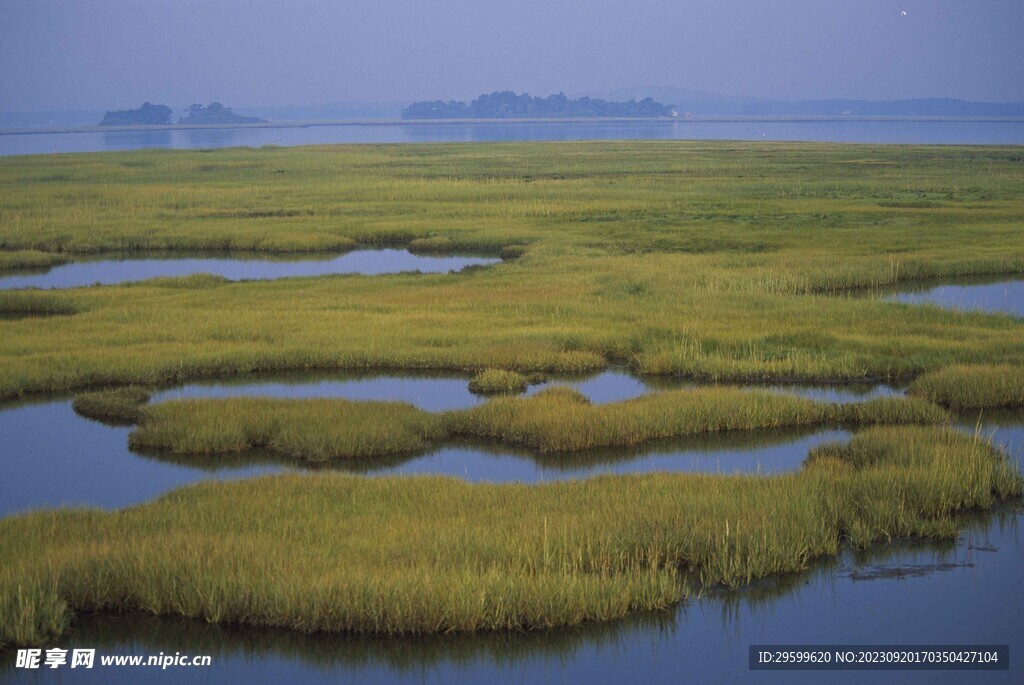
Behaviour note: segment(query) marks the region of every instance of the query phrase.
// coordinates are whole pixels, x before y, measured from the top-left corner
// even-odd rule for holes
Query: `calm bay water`
[[[11,134],[0,134],[0,155],[126,150],[149,148],[180,149],[206,149],[241,146],[258,147],[268,145],[287,146],[348,143],[401,143],[668,139],[697,140],[711,139],[916,144],[1024,144],[1024,121],[932,120],[850,120],[749,120],[727,121],[680,120],[654,121],[569,121],[565,122],[509,121],[434,123],[379,122],[355,124],[249,128]]]

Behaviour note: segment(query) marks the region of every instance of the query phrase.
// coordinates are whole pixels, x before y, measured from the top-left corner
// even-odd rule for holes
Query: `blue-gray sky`
[[[503,0],[0,0],[0,110],[105,109],[135,106],[145,100],[177,106],[216,99],[231,105],[272,105],[471,98],[482,92],[508,88],[541,96],[560,91],[574,94],[655,85],[775,99],[953,97],[991,101],[1024,101],[1024,2],[1017,0]]]

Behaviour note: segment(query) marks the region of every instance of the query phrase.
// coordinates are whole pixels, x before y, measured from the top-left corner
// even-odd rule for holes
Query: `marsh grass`
[[[0,274],[5,271],[31,269],[41,269],[65,263],[68,258],[64,255],[36,250],[0,250]]]
[[[927,373],[917,378],[909,388],[907,393],[928,399],[940,405],[956,409],[1024,406],[1024,367],[1005,365],[957,365]]]
[[[98,384],[155,384],[256,370],[368,368],[575,372],[622,361],[638,372],[720,380],[887,380],[908,378],[955,364],[1020,365],[1024,350],[1019,321],[841,295],[842,291],[922,278],[987,273],[1024,273],[1020,226],[1024,215],[1019,152],[1012,148],[640,141],[625,143],[584,143],[364,146],[67,155],[0,159],[0,252],[31,250],[67,254],[152,249],[338,250],[349,244],[406,245],[425,250],[507,250],[520,258],[468,273],[453,275],[298,278],[271,282],[219,284],[171,281],[68,292],[83,315],[7,324],[0,345],[0,396],[71,390]]]
[[[77,313],[81,310],[74,300],[62,294],[32,290],[18,290],[4,291],[0,290],[0,316],[52,316],[69,315]]]
[[[544,453],[562,453],[639,445],[645,442],[706,433],[818,425],[939,424],[950,419],[944,411],[923,399],[881,398],[862,403],[833,404],[772,393],[729,388],[710,388],[656,393],[629,401],[593,406],[575,389],[555,386],[528,398],[495,398],[475,408],[433,414],[402,403],[362,402],[334,399],[303,400],[240,398],[178,400],[142,407],[138,427],[129,435],[129,444],[134,450],[183,454],[221,454],[262,450],[284,457],[311,462],[379,457],[419,451],[444,441],[467,437],[525,446]]]
[[[973,436],[934,427],[874,427],[855,436],[848,445],[820,449],[798,473],[770,477],[678,474],[598,478],[533,486],[468,484],[459,480],[433,477],[368,479],[331,473],[204,483],[169,493],[152,503],[117,512],[78,510],[37,512],[0,520],[0,643],[29,644],[59,633],[74,612],[132,610],[308,632],[326,631],[371,634],[416,634],[545,628],[618,618],[636,610],[665,608],[685,597],[684,577],[697,588],[716,585],[741,586],[767,576],[806,570],[818,557],[835,555],[844,541],[861,548],[875,541],[918,535],[948,537],[955,534],[958,511],[987,508],[1021,493],[1021,480],[1004,455]]]
[[[442,416],[422,411],[408,404],[377,402],[358,402],[336,399],[292,400],[241,397],[225,399],[178,400],[145,407],[140,426],[129,435],[129,447],[143,451],[164,450],[178,453],[199,454],[229,453],[263,450],[285,457],[311,462],[343,458],[355,459],[386,456],[421,450],[445,436]]]
[[[942,410],[926,401],[897,398],[881,398],[862,403],[834,404],[774,393],[715,387],[652,393],[628,401],[594,406],[574,389],[555,386],[528,398],[496,398],[483,405],[449,414],[449,430],[454,434],[499,440],[507,443],[527,445],[543,452],[562,452],[635,445],[648,441],[711,432],[764,429],[817,424],[940,423],[948,418]]]
[[[468,388],[471,393],[481,395],[518,394],[525,392],[530,384],[530,379],[526,376],[517,372],[499,369],[485,369],[469,381]]]
[[[75,397],[72,403],[72,408],[78,415],[104,423],[117,426],[137,424],[144,417],[143,406],[150,401],[150,392],[146,389],[127,387],[103,391],[82,394]]]

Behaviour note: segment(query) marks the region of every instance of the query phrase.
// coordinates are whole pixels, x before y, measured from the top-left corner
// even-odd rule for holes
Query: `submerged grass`
[[[1005,365],[957,365],[930,372],[916,379],[907,392],[919,396],[953,409],[1024,406],[1024,367]]]
[[[371,403],[332,399],[301,400],[238,398],[171,401],[143,408],[139,425],[129,436],[132,449],[190,454],[220,454],[261,448],[281,456],[314,462],[331,459],[385,456],[423,449],[455,436],[470,437],[528,446],[543,452],[564,452],[631,446],[654,440],[713,432],[828,424],[845,425],[943,423],[949,416],[936,406],[922,399],[882,398],[863,403],[835,404],[771,393],[727,388],[711,388],[657,393],[625,402],[593,406],[574,389],[554,386],[528,398],[496,398],[478,407],[435,414],[400,403]]]
[[[665,608],[685,595],[684,577],[701,585],[743,585],[763,576],[805,570],[816,557],[836,554],[844,540],[856,545],[911,535],[949,536],[955,533],[955,512],[985,507],[1021,493],[1021,480],[1000,451],[959,432],[931,427],[875,427],[855,436],[849,445],[820,449],[799,473],[770,477],[675,474],[599,478],[534,486],[478,485],[437,477],[367,479],[330,473],[205,483],[172,492],[149,504],[117,512],[70,510],[29,513],[0,521],[0,643],[29,645],[61,632],[74,612],[135,610],[222,622],[281,627],[303,632],[336,631],[371,634],[426,633],[540,628],[619,618],[633,610]]]

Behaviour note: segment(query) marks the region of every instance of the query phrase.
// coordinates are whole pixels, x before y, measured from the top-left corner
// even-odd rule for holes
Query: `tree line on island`
[[[168,125],[172,123],[173,112],[169,106],[145,102],[139,108],[131,110],[107,111],[99,125],[105,126]],[[254,117],[248,117],[235,114],[232,109],[218,102],[213,102],[208,105],[192,104],[186,110],[185,115],[178,120],[178,124],[192,125],[265,123],[265,120]]]
[[[617,102],[588,97],[570,98],[563,93],[546,97],[532,97],[525,93],[518,95],[512,91],[498,91],[480,96],[469,103],[454,101],[427,101],[415,102],[401,112],[402,119],[477,119],[630,117],[646,118],[678,116],[678,111],[674,105],[666,105],[647,97],[640,100]]]

